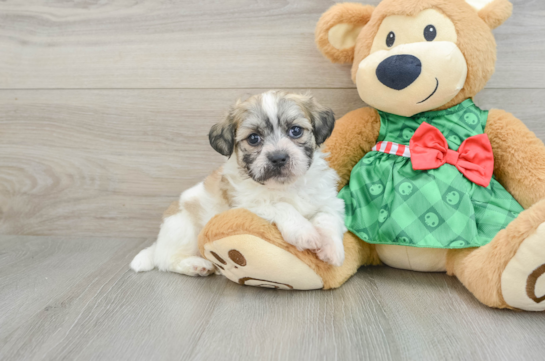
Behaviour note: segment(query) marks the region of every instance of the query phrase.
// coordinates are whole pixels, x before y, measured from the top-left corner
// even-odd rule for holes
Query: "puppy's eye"
[[[301,127],[297,126],[293,126],[293,127],[289,129],[289,136],[293,138],[297,138],[301,137],[303,133],[303,129]]]
[[[386,44],[388,47],[392,47],[394,45],[396,37],[394,32],[391,31],[387,36],[386,43]]]
[[[257,146],[261,141],[261,137],[257,134],[256,133],[252,133],[247,139],[248,143],[253,146]]]
[[[428,25],[424,30],[424,36],[427,42],[428,41],[432,41],[436,38],[437,34],[436,28],[432,25]]]

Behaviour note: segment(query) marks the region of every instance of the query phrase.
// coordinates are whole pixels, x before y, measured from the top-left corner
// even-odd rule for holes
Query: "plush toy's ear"
[[[510,17],[512,13],[513,5],[507,0],[466,0],[467,4],[468,3],[478,11],[478,16],[492,29],[494,29],[501,25]]]
[[[360,4],[350,3],[341,3],[333,6],[323,14],[318,23],[316,28],[315,37],[318,48],[327,58],[336,63],[352,63],[354,56],[356,40],[361,30],[367,23],[370,19],[374,9],[374,6],[365,6]]]

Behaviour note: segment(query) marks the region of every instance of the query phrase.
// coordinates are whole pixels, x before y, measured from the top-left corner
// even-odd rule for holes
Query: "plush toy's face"
[[[472,97],[483,88],[493,73],[496,56],[495,42],[491,30],[500,25],[511,15],[512,6],[508,0],[384,0],[376,7],[347,3],[337,4],[324,13],[316,28],[316,39],[319,49],[333,62],[346,63],[353,62],[352,76],[362,100],[379,110],[408,117],[424,111],[448,108]]]
[[[467,74],[467,66],[464,56],[456,44],[457,36],[455,27],[451,20],[437,10],[427,9],[414,16],[397,15],[386,17],[382,22],[374,39],[370,54],[359,63],[356,78],[356,83],[360,97],[368,104],[383,111],[404,115],[409,115],[437,108],[452,100],[464,85]]]

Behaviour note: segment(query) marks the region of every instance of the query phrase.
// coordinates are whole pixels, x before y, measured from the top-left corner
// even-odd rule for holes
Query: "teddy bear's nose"
[[[419,76],[422,70],[422,63],[418,58],[412,55],[395,55],[387,58],[381,62],[377,68],[376,73],[378,80],[383,84],[388,87],[396,90],[400,90],[404,89],[413,83]]]

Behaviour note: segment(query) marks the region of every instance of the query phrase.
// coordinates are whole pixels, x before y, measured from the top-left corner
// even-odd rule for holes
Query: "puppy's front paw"
[[[316,253],[319,259],[334,266],[340,266],[343,264],[345,256],[344,251],[342,240],[338,240],[324,239],[321,247]]]
[[[341,217],[336,217],[323,213],[318,215],[313,219],[313,223],[321,237],[321,247],[316,252],[319,259],[335,266],[340,266],[343,264],[345,256],[344,250],[343,239],[345,229],[343,221]]]
[[[282,235],[284,239],[287,242],[295,246],[300,251],[308,249],[313,250],[320,248],[321,244],[320,235],[314,226],[309,222],[307,221],[300,224],[295,225],[295,224],[289,227],[282,227]]]

